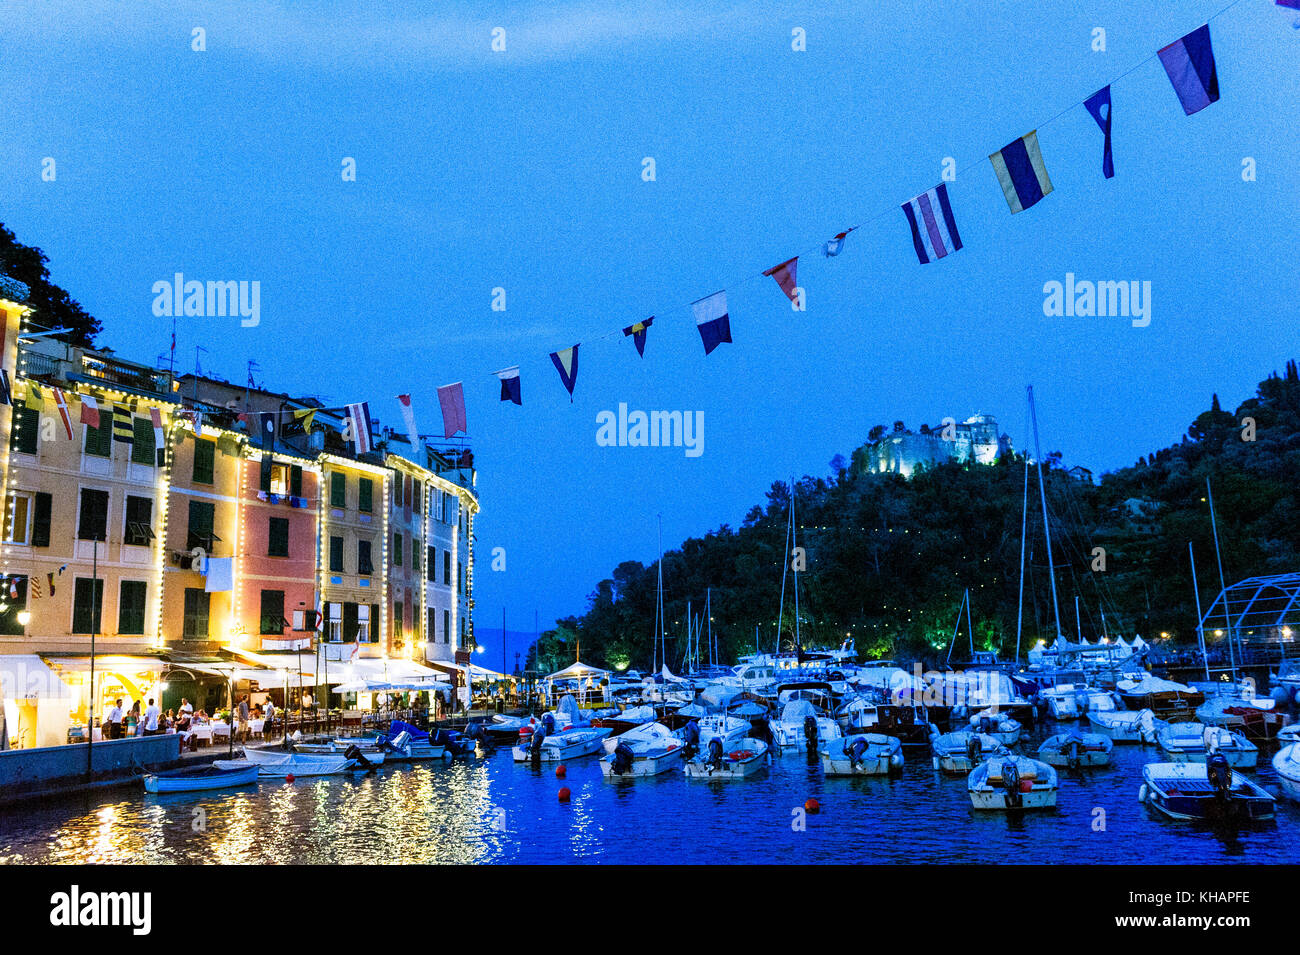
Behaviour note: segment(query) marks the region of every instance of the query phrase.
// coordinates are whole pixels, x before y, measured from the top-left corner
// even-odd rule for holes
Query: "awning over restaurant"
[[[72,690],[45,661],[35,654],[0,655],[0,699],[14,700],[21,699],[70,699],[73,694]]]
[[[597,679],[608,675],[609,671],[590,666],[577,661],[567,667],[546,677],[547,681],[570,680]]]

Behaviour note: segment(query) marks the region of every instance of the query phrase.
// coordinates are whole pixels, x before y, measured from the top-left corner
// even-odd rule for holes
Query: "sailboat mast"
[[[1207,496],[1210,512],[1217,564],[1221,587],[1221,594],[1226,593],[1226,587],[1221,556],[1210,479],[1206,476]],[[1227,607],[1227,599],[1225,595],[1224,602],[1224,615],[1228,628],[1227,633],[1230,661],[1234,682],[1236,678],[1237,666],[1235,661],[1234,642],[1234,635],[1231,621]]]
[[[1017,637],[1015,662],[1018,662],[1021,645],[1021,641],[1023,614],[1023,603],[1027,518],[1027,499],[1029,479],[1029,462],[1026,456],[1022,498],[1022,528],[1020,562],[1020,573],[1018,595],[1017,628]]]
[[[712,631],[711,600],[711,588],[706,588],[706,614],[708,618],[708,642],[710,653],[710,665],[715,666],[717,662]]]
[[[794,578],[793,582],[795,617],[795,639],[796,651],[802,650],[800,630],[798,578],[798,564],[792,564]],[[790,501],[792,553],[797,549],[797,535],[795,519],[795,484],[792,476],[791,483],[791,503]]]
[[[1049,569],[1056,635],[1059,639],[1061,633],[1059,607],[1053,562],[1052,549],[1044,482],[1041,465],[1041,455],[1032,384],[1028,388],[1028,397],[1032,424],[1035,452],[1035,462],[1039,482]]]
[[[658,649],[664,630],[663,607],[663,580],[662,561],[663,557],[662,540],[662,517],[661,513],[658,517],[658,535],[659,557],[657,565],[657,591],[656,614],[656,628],[654,638],[652,661],[652,672],[658,673]]]

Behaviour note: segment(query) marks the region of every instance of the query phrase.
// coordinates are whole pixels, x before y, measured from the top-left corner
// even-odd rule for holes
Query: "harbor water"
[[[515,765],[508,751],[454,764],[386,765],[371,775],[264,781],[228,791],[152,796],[130,787],[0,808],[0,863],[294,863],[327,864],[372,863],[1019,863],[1291,863],[1300,858],[1300,805],[1278,799],[1276,821],[1234,831],[1163,819],[1137,801],[1143,764],[1161,759],[1157,748],[1119,745],[1110,768],[1060,773],[1058,808],[1041,813],[976,812],[971,808],[964,779],[933,770],[928,750],[909,750],[903,772],[891,778],[825,778],[818,761],[795,751],[775,758],[769,768],[750,779],[712,782],[686,779],[680,770],[653,779],[605,780],[594,756],[572,761],[560,780],[553,765]],[[1277,783],[1267,748],[1249,777],[1277,795]],[[1018,748],[1029,754],[1053,728],[1042,727]],[[809,798],[820,801],[821,812],[807,815],[802,807]],[[572,791],[568,803],[556,798],[562,786]]]

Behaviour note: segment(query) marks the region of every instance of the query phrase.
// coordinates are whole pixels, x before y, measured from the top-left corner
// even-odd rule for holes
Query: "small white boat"
[[[1157,742],[1172,763],[1205,763],[1209,754],[1216,752],[1222,753],[1231,767],[1245,769],[1256,768],[1258,759],[1258,747],[1241,734],[1219,726],[1209,726],[1196,722],[1170,723],[1158,731]]]
[[[1272,795],[1230,768],[1225,761],[1213,757],[1208,764],[1188,763],[1152,763],[1145,766],[1143,772],[1144,782],[1138,793],[1139,800],[1170,818],[1178,820],[1226,820],[1247,821],[1273,818],[1275,801]]]
[[[1011,810],[1055,808],[1057,800],[1057,772],[1046,763],[1023,756],[1008,755],[993,757],[974,770],[968,778],[968,791],[974,808],[982,810]]]
[[[528,762],[535,759],[542,762],[552,762],[569,760],[593,754],[601,750],[602,744],[612,731],[607,728],[588,728],[572,730],[538,738],[538,734],[512,748],[514,762]]]
[[[1289,725],[1281,729],[1277,735],[1277,741],[1280,745],[1284,746],[1295,743],[1300,742],[1300,721]]]
[[[1088,689],[1082,695],[1080,705],[1084,715],[1099,712],[1110,712],[1118,709],[1117,694],[1107,691],[1096,689]]]
[[[713,739],[718,739],[722,742],[724,749],[729,749],[747,738],[752,729],[749,720],[736,716],[721,714],[714,714],[700,717],[696,720],[699,730],[699,749],[705,752]]]
[[[1089,710],[1088,719],[1093,732],[1109,737],[1114,743],[1156,743],[1159,730],[1170,724],[1156,718],[1151,710],[1131,711],[1124,710],[1098,711]]]
[[[216,760],[213,765],[223,769],[242,768],[250,764],[258,766],[261,776],[284,777],[288,775],[303,776],[331,775],[365,767],[357,759],[340,754],[307,754],[270,750],[246,749],[244,759],[228,760]],[[381,755],[373,758],[363,757],[369,765],[374,766],[383,761]]]
[[[709,779],[743,779],[755,774],[767,764],[768,746],[765,742],[750,737],[741,739],[736,747],[728,751],[716,737],[706,749],[685,764],[685,773],[688,778]]]
[[[932,736],[933,763],[935,768],[948,773],[966,775],[986,760],[995,756],[1009,755],[1009,749],[992,735],[976,733],[972,729]]]
[[[999,713],[990,707],[977,713],[970,717],[970,726],[980,734],[992,736],[1004,745],[1008,747],[1015,745],[1020,739],[1022,728],[1020,723],[1004,713]]]
[[[858,734],[829,740],[819,754],[823,770],[826,776],[867,775],[884,775],[901,770],[904,762],[901,741],[894,737],[877,734]]]
[[[809,700],[795,699],[785,704],[778,719],[769,722],[774,743],[783,749],[804,751],[810,747],[815,748],[841,737],[841,730],[835,720],[818,714]]]
[[[1048,738],[1038,747],[1037,754],[1039,759],[1057,768],[1076,768],[1104,766],[1110,764],[1113,742],[1111,738],[1101,734],[1072,732],[1054,735]]]
[[[1038,691],[1039,698],[1046,703],[1053,718],[1059,721],[1077,719],[1081,714],[1079,699],[1082,694],[1086,700],[1087,687],[1067,683],[1045,688]]]
[[[1293,801],[1300,802],[1300,742],[1293,742],[1279,750],[1274,756],[1272,763],[1280,782],[1283,793]]]
[[[651,723],[636,728],[618,737],[604,740],[603,744],[606,754],[600,758],[601,773],[606,777],[629,778],[655,776],[676,768],[683,764],[685,748],[683,741],[660,723]]]
[[[256,783],[259,775],[259,767],[252,763],[234,768],[223,768],[212,765],[195,768],[189,768],[148,774],[143,777],[145,792],[153,794],[200,791],[239,786]]]

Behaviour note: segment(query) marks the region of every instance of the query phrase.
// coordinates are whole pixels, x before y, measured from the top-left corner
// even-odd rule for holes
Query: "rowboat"
[[[820,753],[821,763],[826,776],[863,775],[886,775],[891,772],[901,770],[904,762],[901,743],[897,738],[878,734],[859,734],[827,741]]]
[[[601,750],[603,741],[610,735],[611,729],[587,728],[573,730],[548,736],[536,731],[531,739],[522,741],[512,749],[514,762],[529,762],[535,760],[549,762],[569,760],[593,754]]]
[[[1057,772],[1046,763],[1023,756],[1009,755],[993,757],[974,770],[968,778],[968,791],[974,808],[982,810],[1013,810],[1055,808],[1057,800]]]
[[[1104,766],[1110,764],[1113,741],[1109,737],[1095,733],[1076,733],[1057,734],[1046,739],[1039,747],[1037,752],[1038,758],[1052,766],[1060,768],[1076,768]]]
[[[1278,751],[1274,756],[1272,763],[1280,782],[1283,793],[1292,800],[1300,802],[1300,743],[1291,743]]]
[[[1277,709],[1274,700],[1267,698],[1232,696],[1219,696],[1208,700],[1196,709],[1196,718],[1200,723],[1221,726],[1238,733],[1251,740],[1274,740],[1287,723],[1287,714]]]
[[[213,765],[223,769],[241,769],[251,764],[257,767],[261,776],[283,777],[291,775],[304,777],[335,774],[376,765],[382,761],[382,757],[363,757],[369,766],[362,765],[357,758],[344,755],[320,754],[306,754],[269,750],[246,749],[244,758],[235,760],[216,760]]]
[[[197,768],[188,768],[148,774],[143,777],[145,792],[155,794],[210,790],[252,784],[257,781],[259,774],[258,765],[250,764],[234,768],[223,768],[211,765]]]
[[[1221,756],[1216,755],[1207,763],[1152,763],[1145,766],[1143,772],[1144,782],[1138,793],[1139,800],[1170,818],[1178,820],[1228,820],[1245,821],[1271,819],[1274,815],[1274,796],[1232,769]]]
[[[933,763],[935,768],[947,773],[967,775],[983,761],[992,757],[1008,755],[1010,750],[992,735],[975,733],[969,729],[932,737]]]
[[[1247,769],[1256,767],[1258,759],[1258,748],[1241,734],[1219,726],[1206,726],[1197,722],[1169,724],[1157,733],[1158,744],[1172,763],[1206,763],[1208,753],[1217,752],[1222,753],[1231,767]]]
[[[715,737],[710,743],[708,749],[685,764],[685,774],[688,778],[725,780],[746,778],[760,771],[767,763],[768,746],[765,742],[752,738],[743,738],[735,748],[725,752],[721,740]]]

